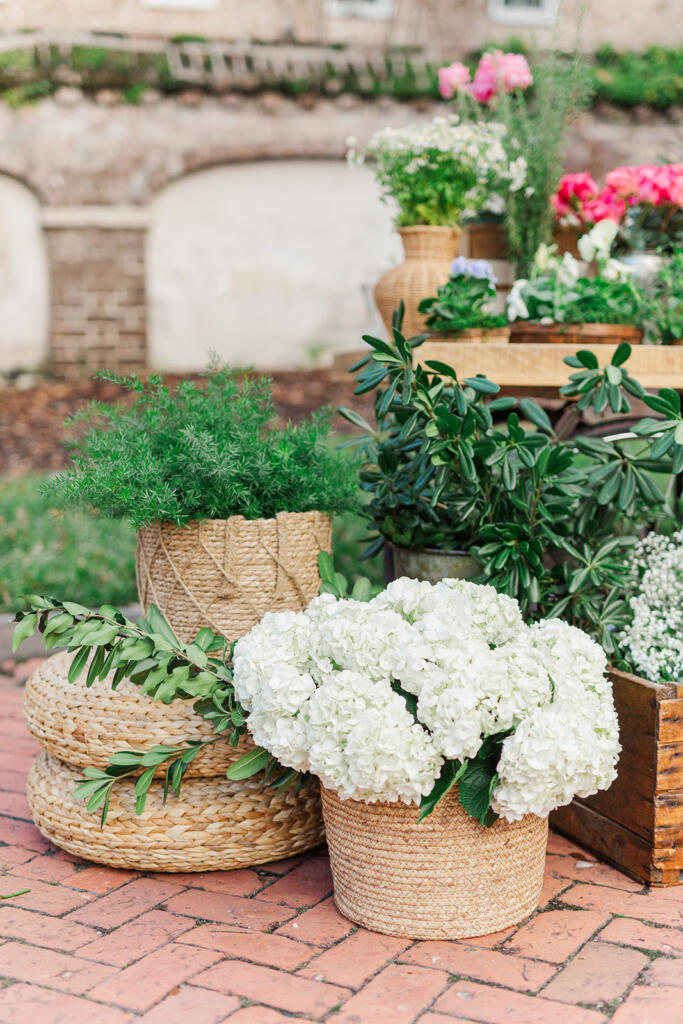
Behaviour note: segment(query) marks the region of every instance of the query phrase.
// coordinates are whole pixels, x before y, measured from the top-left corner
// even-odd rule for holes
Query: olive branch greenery
[[[88,811],[100,810],[101,827],[106,823],[112,787],[123,779],[134,780],[137,815],[143,812],[150,786],[160,767],[165,764],[163,803],[171,792],[179,796],[186,769],[202,750],[216,743],[228,741],[234,748],[245,731],[246,714],[233,694],[231,661],[232,651],[224,637],[208,628],[201,629],[190,643],[181,643],[156,605],[150,606],[146,616],[134,622],[113,606],[104,605],[95,611],[74,602],[62,602],[39,595],[25,595],[25,608],[15,615],[13,650],[38,630],[47,649],[61,646],[74,654],[67,678],[73,684],[85,671],[87,687],[113,673],[112,690],[127,678],[153,699],[168,704],[175,699],[194,700],[193,711],[209,722],[215,735],[205,740],[187,740],[176,745],[156,744],[145,751],[123,750],[111,754],[107,768],[86,767],[73,795],[86,801]],[[280,765],[264,748],[254,747],[228,767],[227,778],[237,782],[263,771],[266,783],[282,791],[293,784],[301,785],[301,774]],[[320,592],[367,601],[376,590],[365,577],[356,580],[351,591],[345,576],[335,571],[330,554],[321,551],[318,561],[321,578]]]

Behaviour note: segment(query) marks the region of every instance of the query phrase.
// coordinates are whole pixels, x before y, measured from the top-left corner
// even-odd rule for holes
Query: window
[[[555,24],[558,6],[558,0],[489,0],[489,16],[496,22],[514,25],[549,26]]]
[[[325,0],[325,13],[330,17],[361,17],[373,19],[383,19],[390,18],[394,12],[394,0]]]
[[[159,9],[173,9],[183,11],[204,11],[216,9],[219,4],[219,0],[139,0],[140,5],[146,8]]]

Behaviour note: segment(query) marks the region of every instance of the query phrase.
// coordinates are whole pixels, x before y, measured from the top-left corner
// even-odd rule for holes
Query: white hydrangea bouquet
[[[528,165],[522,156],[510,161],[503,144],[506,130],[502,124],[461,122],[457,117],[436,116],[430,123],[399,128],[387,127],[374,134],[365,149],[359,149],[356,138],[347,139],[349,162],[358,164],[367,161],[374,165],[377,179],[386,197],[392,197],[398,205],[397,223],[399,227],[422,225],[442,225],[456,227],[482,210],[500,214],[505,210],[505,194],[524,187]]]
[[[234,689],[248,715],[247,726],[254,740],[286,767],[314,774],[343,800],[419,804],[423,819],[457,783],[460,803],[471,816],[488,827],[500,816],[513,823],[530,814],[545,818],[553,808],[611,785],[619,752],[618,727],[603,650],[583,632],[554,618],[529,626],[522,621],[518,603],[490,587],[452,579],[433,584],[402,578],[368,602],[321,594],[303,612],[270,613],[236,644],[234,652]]]
[[[638,672],[652,682],[683,682],[683,529],[668,537],[654,532],[647,535],[636,545],[633,562],[634,572],[637,582],[636,592],[630,601],[633,617],[630,624],[620,637],[620,648]]]

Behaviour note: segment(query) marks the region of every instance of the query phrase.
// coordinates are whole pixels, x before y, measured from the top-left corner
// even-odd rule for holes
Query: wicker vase
[[[488,934],[520,922],[536,908],[542,888],[548,825],[546,820],[531,815],[511,824],[499,818],[491,828],[483,828],[462,809],[454,790],[445,797],[427,819],[417,824],[417,809],[403,804],[367,803],[340,799],[335,793],[322,788],[323,811],[334,884],[334,899],[340,911],[349,919],[375,932],[415,939],[456,939]]]
[[[317,594],[320,583],[317,560],[320,550],[331,552],[331,518],[318,511],[298,513],[281,513],[272,519],[247,520],[242,516],[191,523],[184,528],[168,523],[156,523],[138,533],[136,568],[139,599],[145,613],[151,603],[156,604],[180,639],[187,641],[204,625],[234,641],[243,635],[269,611],[300,610]]]
[[[511,324],[510,341],[515,344],[524,343],[562,344],[577,345],[583,347],[602,344],[618,345],[622,342],[627,342],[631,345],[641,344],[643,331],[631,325],[609,324],[543,324],[524,321],[516,321]]]
[[[436,295],[438,288],[446,283],[449,277],[451,264],[457,252],[459,232],[449,227],[424,225],[399,229],[403,243],[405,255],[405,261],[385,273],[378,281],[374,291],[375,302],[389,332],[391,328],[392,314],[402,300],[405,305],[403,331],[407,338],[425,331],[425,317],[416,309],[422,300]]]
[[[247,736],[234,748],[225,740],[204,749],[187,768],[179,798],[173,795],[163,804],[163,765],[157,771],[158,780],[152,783],[144,813],[137,817],[132,783],[123,783],[114,789],[106,824],[101,830],[98,816],[73,798],[73,791],[86,766],[105,768],[112,752],[122,749],[146,749],[157,743],[182,744],[186,740],[205,740],[214,734],[209,722],[194,713],[191,701],[175,700],[166,705],[141,693],[140,688],[125,680],[112,692],[110,677],[87,688],[84,675],[72,685],[67,677],[72,654],[63,651],[44,661],[27,681],[23,707],[28,727],[43,749],[29,775],[27,794],[33,820],[47,838],[70,853],[114,867],[162,871],[191,871],[228,869],[280,859],[319,845],[324,836],[317,783],[309,782],[282,793],[266,786],[260,777],[232,783],[224,776],[228,766],[253,746]]]

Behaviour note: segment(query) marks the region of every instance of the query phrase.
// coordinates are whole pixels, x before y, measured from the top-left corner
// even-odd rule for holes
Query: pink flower
[[[588,172],[572,174],[567,174],[562,177],[556,193],[552,198],[552,203],[557,215],[561,217],[571,213],[580,212],[580,207],[582,203],[597,196],[599,191],[598,185]]]
[[[641,168],[629,166],[618,167],[611,171],[606,176],[606,186],[614,190],[617,195],[624,199],[628,199],[638,193],[640,181],[640,173]]]
[[[500,50],[495,50],[482,55],[469,91],[480,103],[486,103],[499,92],[509,93],[517,89],[525,89],[533,84],[533,79],[527,60],[523,55],[511,53],[504,53]]]
[[[596,223],[603,220],[611,220],[619,224],[624,216],[626,205],[624,199],[619,196],[613,188],[606,187],[595,196],[582,203],[580,213],[585,223]]]
[[[466,86],[470,81],[470,74],[469,69],[462,63],[457,61],[448,66],[440,68],[438,72],[439,89],[441,96],[445,99],[451,99],[455,93]]]

